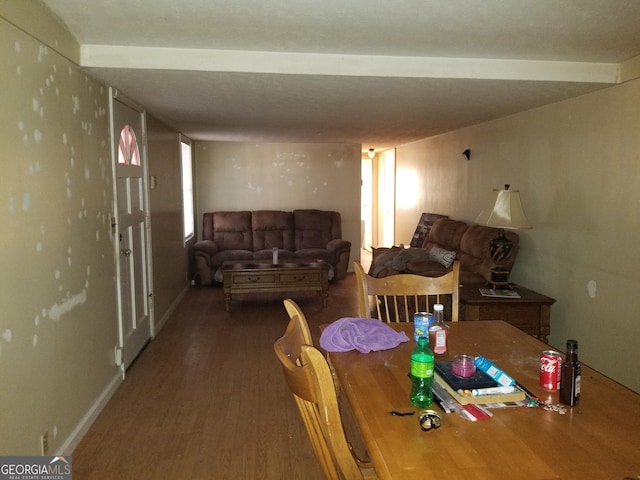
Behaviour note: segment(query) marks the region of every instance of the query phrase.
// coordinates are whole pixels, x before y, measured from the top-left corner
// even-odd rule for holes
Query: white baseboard
[[[61,456],[66,455],[71,455],[73,451],[77,446],[118,388],[124,379],[122,373],[118,370],[117,374],[108,384],[96,401],[86,413],[78,424],[67,438],[61,445],[59,449],[55,455]],[[188,284],[177,297],[163,316],[160,322],[156,323],[154,330],[154,337],[160,330],[174,311],[179,303],[184,298],[190,287]]]
[[[73,451],[77,446],[108,402],[119,387],[123,380],[122,374],[118,368],[118,372],[111,380],[96,401],[86,413],[67,438],[61,445],[55,455],[59,456],[72,455]]]

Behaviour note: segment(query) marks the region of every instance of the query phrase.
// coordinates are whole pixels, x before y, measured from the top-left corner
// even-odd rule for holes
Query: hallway
[[[239,296],[228,312],[224,312],[221,287],[192,287],[164,327],[129,370],[124,382],[73,453],[74,476],[82,480],[129,479],[274,479],[321,479],[322,475],[297,410],[272,349],[273,342],[284,332],[288,318],[282,303],[283,296]],[[315,342],[319,336],[319,325],[355,313],[355,278],[351,272],[344,280],[330,286],[328,307],[323,310],[321,300],[311,295],[292,296],[306,313]]]

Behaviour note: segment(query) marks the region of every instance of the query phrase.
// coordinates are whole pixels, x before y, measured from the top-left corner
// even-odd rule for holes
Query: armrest
[[[337,255],[343,251],[350,251],[351,246],[351,242],[341,239],[334,239],[327,244],[326,249],[333,253]]]
[[[218,248],[216,244],[213,240],[202,240],[197,242],[193,246],[193,250],[195,255],[205,256],[208,257],[213,255],[218,252]]]
[[[334,257],[334,271],[336,280],[340,280],[345,278],[349,264],[349,260],[351,247],[351,242],[340,239],[333,239],[327,245],[327,249]]]

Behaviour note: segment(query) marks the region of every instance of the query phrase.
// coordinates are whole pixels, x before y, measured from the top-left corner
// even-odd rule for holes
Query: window
[[[194,227],[194,212],[193,189],[192,160],[192,148],[191,141],[181,136],[181,164],[182,182],[183,204],[183,221],[184,241],[186,242],[192,238],[195,234]]]
[[[135,134],[132,127],[126,124],[121,131],[120,136],[118,150],[118,164],[140,166],[140,155],[138,145]]]

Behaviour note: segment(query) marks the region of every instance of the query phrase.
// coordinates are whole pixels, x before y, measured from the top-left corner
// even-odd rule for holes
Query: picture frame
[[[411,240],[410,246],[414,248],[421,248],[424,244],[427,238],[432,225],[437,219],[444,218],[450,218],[446,215],[437,214],[431,213],[422,213],[418,224]]]

